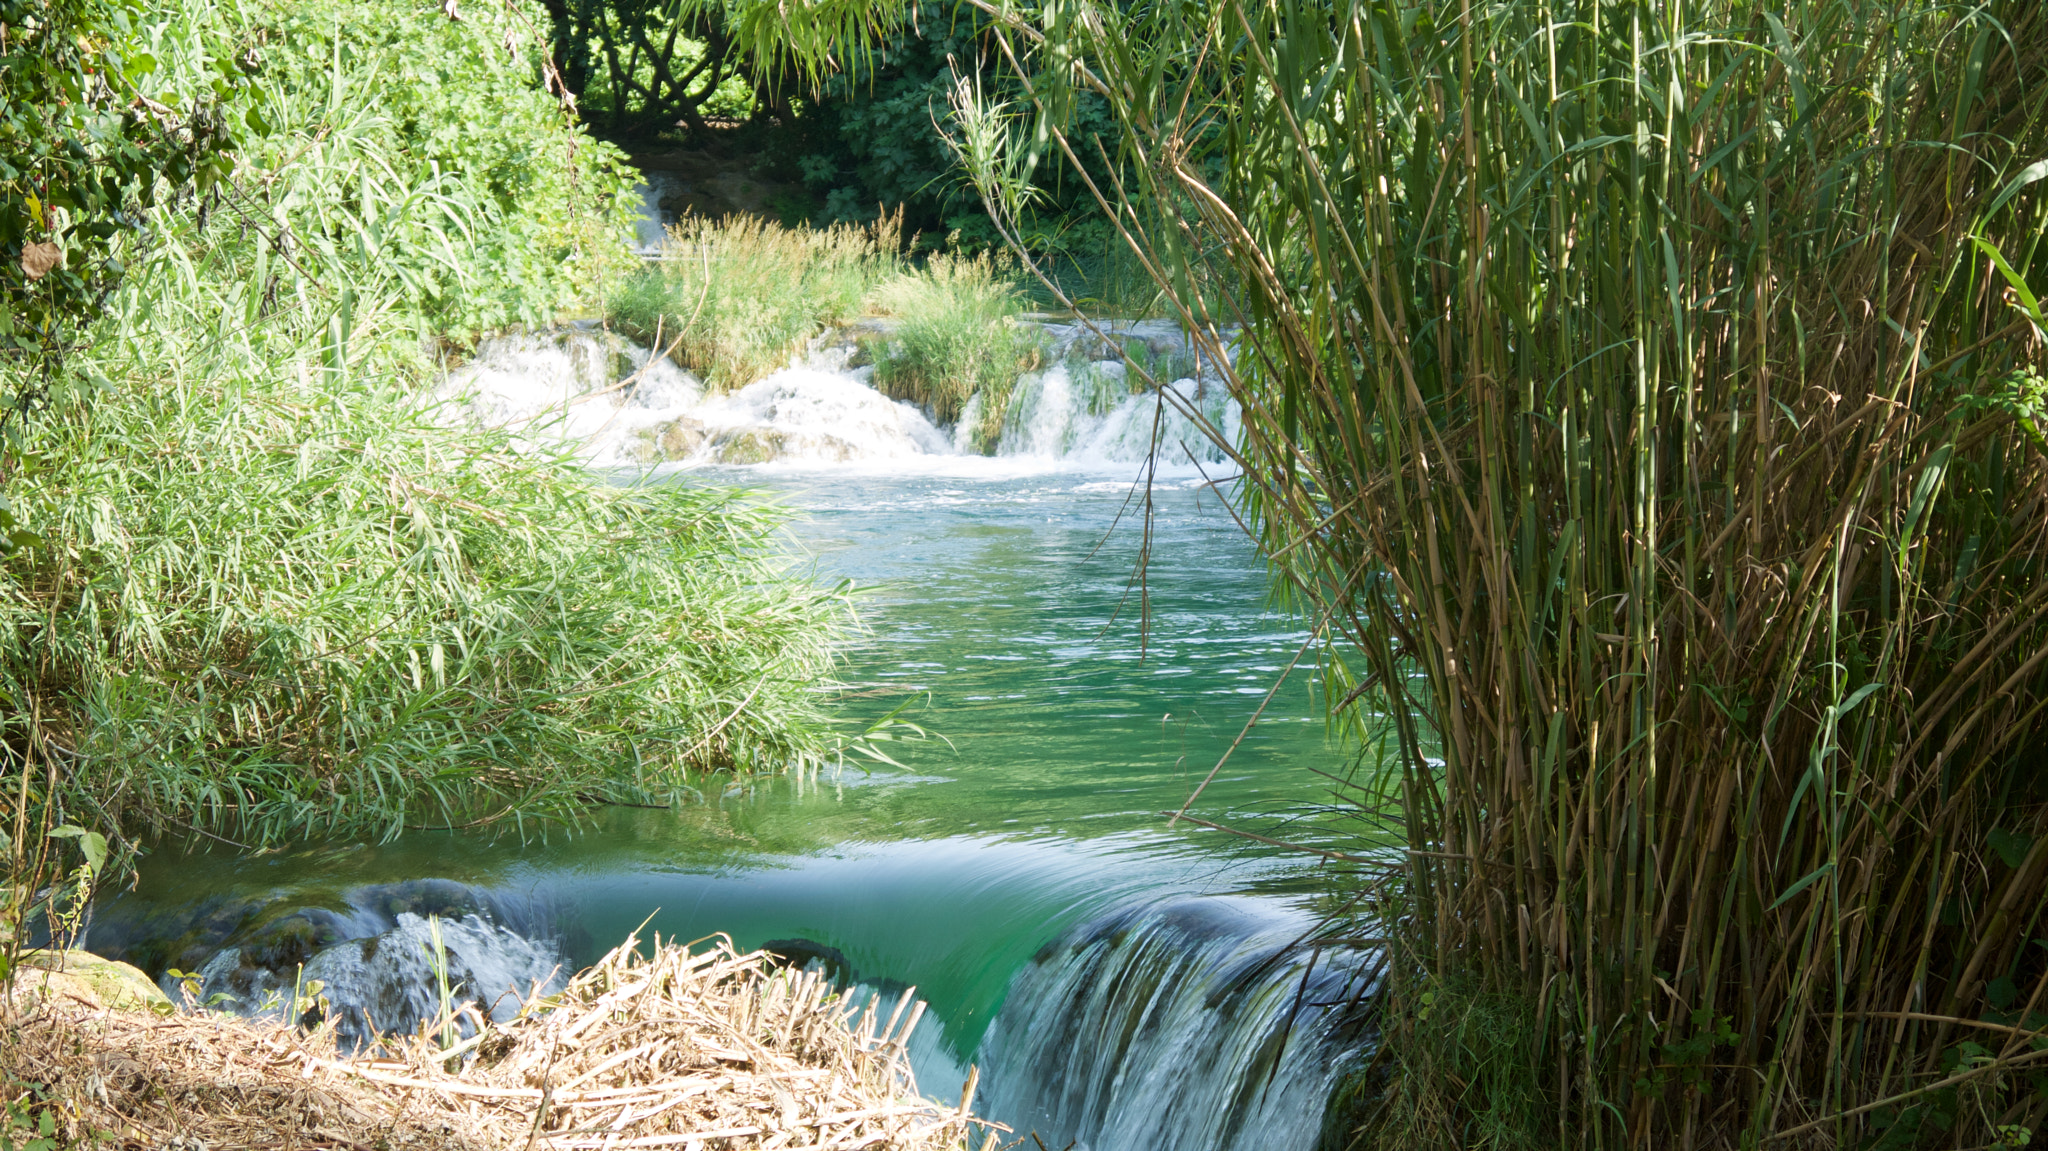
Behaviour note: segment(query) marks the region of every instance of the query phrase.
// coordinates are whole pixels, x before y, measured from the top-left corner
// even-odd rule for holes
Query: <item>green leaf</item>
[[[2029,165],[2005,186],[1982,215],[1989,217],[2027,186],[2048,177],[2048,159],[2043,159]]]
[[[1993,828],[1987,836],[1990,847],[2008,866],[2016,869],[2022,865],[2033,849],[2034,841],[2032,837],[2007,831],[2001,828]]]
[[[1836,711],[1837,718],[1844,717],[1852,711],[1862,702],[1872,694],[1883,687],[1883,683],[1871,683],[1857,690],[1849,696],[1847,700],[1838,707]]]
[[[2015,981],[2008,975],[1991,980],[1986,989],[1986,998],[1993,1008],[2000,1011],[2008,1010],[2018,998],[2018,990]]]
[[[2044,317],[2040,301],[2020,274],[2011,266],[1997,247],[1980,237],[1972,237],[1973,243],[1991,259],[2017,297],[2020,309],[2031,319],[2038,328],[2048,329],[2048,317]]]
[[[76,838],[82,851],[86,857],[89,869],[96,875],[103,867],[107,851],[107,841],[102,834],[73,825],[64,825],[49,831],[49,836],[55,838]]]
[[[1796,896],[1835,869],[1835,863],[1829,862],[1799,880],[1781,894],[1768,910],[1774,910]]]

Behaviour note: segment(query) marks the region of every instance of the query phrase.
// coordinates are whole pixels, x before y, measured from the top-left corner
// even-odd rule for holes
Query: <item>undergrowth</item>
[[[732,492],[681,486],[613,486],[560,458],[517,453],[503,434],[458,429],[422,399],[441,370],[431,350],[516,316],[548,316],[624,253],[616,173],[589,162],[605,153],[531,86],[530,66],[462,71],[463,60],[502,58],[536,14],[488,5],[455,24],[431,4],[384,0],[344,21],[340,5],[194,7],[160,15],[148,34],[169,78],[224,52],[260,56],[251,138],[230,183],[159,215],[62,386],[6,456],[8,503],[34,531],[0,561],[1,847],[15,882],[69,873],[43,897],[55,909],[153,835],[193,830],[252,846],[322,835],[388,837],[404,829],[568,818],[594,801],[665,799],[692,771],[773,769],[819,756],[825,745],[818,695],[845,597],[784,568],[772,546],[781,516]],[[514,100],[494,106],[532,146],[512,158],[466,140],[472,114],[509,82]],[[389,84],[440,63],[450,91],[415,106],[394,107]]]

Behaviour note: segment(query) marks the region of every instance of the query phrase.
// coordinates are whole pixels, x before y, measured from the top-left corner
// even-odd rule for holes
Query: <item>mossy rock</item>
[[[148,1011],[163,1015],[175,1013],[175,1007],[162,990],[139,969],[127,963],[106,959],[82,950],[44,951],[25,952],[13,974],[13,990],[16,995],[43,996],[71,995],[104,1008],[120,1011]]]
[[[717,445],[717,459],[720,463],[745,465],[771,462],[781,457],[785,447],[781,433],[773,429],[757,428],[744,430],[723,439]]]

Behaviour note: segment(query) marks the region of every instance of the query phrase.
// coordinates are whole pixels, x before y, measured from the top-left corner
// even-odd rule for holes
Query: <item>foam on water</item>
[[[510,336],[485,341],[472,362],[450,373],[431,397],[449,421],[510,429],[525,447],[566,447],[592,466],[701,465],[773,466],[780,469],[881,468],[994,476],[1044,470],[1129,470],[1158,443],[1162,463],[1172,468],[1221,464],[1224,455],[1203,431],[1204,423],[1236,438],[1238,409],[1214,379],[1182,378],[1161,389],[1133,388],[1123,361],[1080,359],[1069,339],[1066,356],[1045,371],[1022,374],[1007,399],[996,454],[987,458],[967,450],[968,431],[981,420],[983,396],[973,396],[957,425],[941,428],[917,405],[884,397],[869,384],[870,368],[847,369],[843,355],[820,351],[737,392],[712,395],[698,378],[617,335],[588,328]]]
[[[439,1015],[442,962],[453,1007],[473,1002],[494,1021],[510,1021],[529,998],[558,991],[564,982],[563,960],[554,944],[530,939],[476,915],[434,921],[406,911],[386,931],[325,946],[294,971],[284,971],[239,947],[222,948],[196,974],[195,1000],[250,1017],[279,1018],[287,1012],[295,994],[322,1001],[345,1046],[359,1046],[377,1032],[410,1031]],[[173,1001],[183,1001],[186,982],[167,973],[160,984]]]

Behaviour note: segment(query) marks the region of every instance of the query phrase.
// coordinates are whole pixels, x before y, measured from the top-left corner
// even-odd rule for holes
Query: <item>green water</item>
[[[1298,622],[1268,610],[1266,573],[1215,494],[1182,479],[1154,492],[1153,561],[1142,589],[1132,581],[1142,514],[1124,477],[1082,473],[896,476],[746,472],[684,477],[678,482],[742,480],[803,511],[792,531],[823,579],[849,578],[868,590],[862,610],[868,629],[847,651],[845,709],[853,727],[911,699],[903,714],[951,741],[889,746],[905,769],[827,771],[816,782],[782,778],[731,788],[677,811],[611,809],[540,841],[419,833],[387,846],[315,845],[256,858],[163,850],[146,863],[136,889],[101,906],[91,940],[152,967],[193,966],[266,907],[359,908],[366,887],[434,877],[492,890],[563,936],[572,961],[588,961],[638,925],[687,940],[725,931],[742,946],[798,937],[840,951],[865,981],[916,985],[939,1021],[920,1050],[929,1091],[970,1061],[1016,970],[1061,929],[1119,904],[1191,894],[1250,892],[1301,905],[1318,886],[1308,859],[1185,824],[1169,830],[1159,812],[1178,807],[1236,737],[1305,638]],[[1338,840],[1351,830],[1318,815],[1329,787],[1312,769],[1338,770],[1346,756],[1326,738],[1309,659],[1303,661],[1193,809],[1202,817],[1302,842]]]

